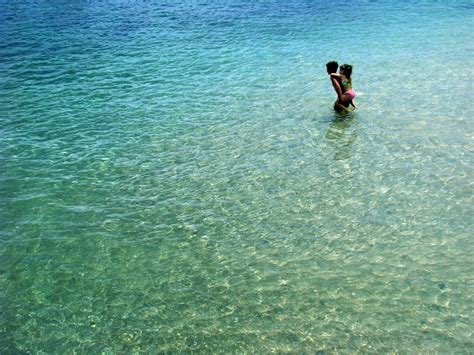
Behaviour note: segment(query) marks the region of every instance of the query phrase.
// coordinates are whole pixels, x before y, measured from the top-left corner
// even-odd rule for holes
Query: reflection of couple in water
[[[339,67],[339,73],[337,73],[338,63],[334,61],[326,63],[327,72],[330,76],[331,81],[334,88],[338,96],[338,98],[334,104],[334,109],[338,112],[350,112],[349,105],[352,105],[355,110],[357,107],[354,100],[356,96],[356,94],[352,87],[351,75],[352,71],[352,66],[348,64],[344,64]]]

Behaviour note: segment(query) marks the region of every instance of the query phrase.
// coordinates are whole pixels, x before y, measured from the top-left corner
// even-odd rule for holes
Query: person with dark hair
[[[354,100],[356,96],[355,92],[352,88],[351,73],[352,75],[352,66],[348,64],[344,64],[339,67],[339,75],[335,72],[330,73],[331,80],[338,79],[340,84],[340,92],[336,90],[338,94],[338,99],[333,107],[338,111],[344,111],[348,112],[349,104],[353,106],[355,110],[357,107]]]
[[[331,74],[336,73],[338,69],[339,65],[336,61],[331,61],[326,64],[327,72],[327,74],[330,75],[330,79],[334,89],[338,97],[338,98],[334,104],[334,108],[337,112],[346,111],[349,105],[348,103],[345,107],[342,103],[339,103],[339,102],[343,95],[342,89],[340,83],[340,79],[336,77],[331,76]],[[342,109],[341,107],[342,104]]]

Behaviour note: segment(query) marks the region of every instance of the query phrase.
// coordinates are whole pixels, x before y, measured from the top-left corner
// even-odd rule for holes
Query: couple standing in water
[[[338,112],[350,112],[349,105],[352,105],[355,110],[357,107],[354,100],[356,96],[355,92],[352,88],[351,73],[352,75],[352,66],[348,64],[344,64],[339,66],[337,62],[331,61],[326,64],[327,72],[330,76],[331,81],[334,88],[338,96],[338,98],[334,104],[334,109]],[[339,68],[339,74],[337,72],[338,66]]]

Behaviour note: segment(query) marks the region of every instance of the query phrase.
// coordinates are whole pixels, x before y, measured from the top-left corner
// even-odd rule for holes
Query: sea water
[[[0,1],[0,353],[184,352],[414,352],[473,352],[473,215],[474,113],[473,106],[474,3],[470,0],[259,1],[38,1]],[[334,114],[332,106],[336,96],[324,68],[330,59],[351,64],[359,109],[347,115]]]

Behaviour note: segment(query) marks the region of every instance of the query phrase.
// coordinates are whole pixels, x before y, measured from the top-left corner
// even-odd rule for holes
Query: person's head
[[[352,66],[348,64],[342,64],[339,69],[339,73],[343,75],[349,79],[351,78],[352,70]]]
[[[338,72],[337,71],[338,67],[338,63],[334,61],[331,61],[326,64],[327,72],[329,74]]]

